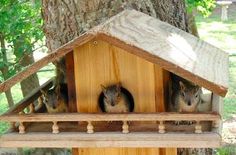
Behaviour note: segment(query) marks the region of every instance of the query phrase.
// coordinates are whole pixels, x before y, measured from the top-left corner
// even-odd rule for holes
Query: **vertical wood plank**
[[[155,93],[156,111],[159,112],[164,112],[166,109],[166,104],[168,103],[169,97],[169,72],[163,69],[159,66],[158,65],[154,65],[155,87]]]
[[[162,155],[177,155],[177,148],[160,148],[159,154]]]
[[[159,155],[159,149],[157,148],[80,148],[78,152],[79,155]],[[172,154],[166,154],[168,155],[172,155]],[[176,155],[174,153],[173,155]]]
[[[221,115],[222,117],[223,109],[223,98],[214,93],[213,92],[212,103],[212,111],[217,113]],[[213,122],[212,130],[216,132],[221,135],[222,133],[223,123],[221,119],[219,122]]]
[[[98,102],[98,97],[101,92],[101,84],[106,85],[114,84],[121,81],[123,87],[127,88],[130,91],[134,98],[135,104],[134,112],[156,112],[156,107],[155,102],[154,65],[145,60],[131,54],[121,49],[102,41],[97,40],[95,45],[93,41],[79,47],[74,50],[75,77],[77,79],[75,85],[76,85],[77,99],[77,110],[81,112],[98,112],[99,110],[97,102]]]
[[[156,112],[165,112],[167,107],[166,107],[169,101],[169,93],[170,76],[169,72],[163,69],[159,66],[155,64],[154,67],[155,85],[155,96],[156,108]],[[159,154],[162,155],[177,155],[177,148],[159,148]],[[159,124],[159,132],[161,133],[165,133],[163,122]]]
[[[134,97],[135,105],[134,112],[156,112],[155,87],[154,64],[127,52],[103,41],[98,40],[94,40],[90,42],[79,47],[74,49],[74,57],[75,85],[77,101],[76,100],[77,108],[77,112],[98,112],[99,110],[97,102],[98,101],[98,97],[101,92],[101,84],[105,85],[105,86],[119,82],[121,82],[122,86],[129,90]],[[135,155],[141,154],[144,155],[159,155],[159,148],[78,148],[78,155],[92,155],[96,154],[107,155],[126,155],[130,154]],[[102,122],[94,122],[94,126],[96,126],[96,123],[104,123]],[[165,92],[161,95],[164,96]],[[163,86],[163,80],[162,83]]]
[[[76,91],[75,87],[75,83],[74,66],[74,59],[73,52],[68,53],[65,57],[66,61],[66,74],[67,78],[66,76],[68,83],[67,81],[68,89],[69,104],[69,112],[77,112],[76,99],[76,95],[75,91]]]
[[[66,74],[67,78],[66,76],[68,83],[67,81],[68,91],[69,104],[68,102],[69,109],[69,112],[77,112],[76,95],[75,91],[76,91],[75,87],[75,83],[74,66],[74,56],[73,52],[69,52],[69,53],[65,55],[66,69]],[[76,148],[72,148],[72,155],[79,155],[78,149]]]

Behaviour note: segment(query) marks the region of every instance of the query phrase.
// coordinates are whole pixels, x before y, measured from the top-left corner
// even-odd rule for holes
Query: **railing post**
[[[94,129],[93,131],[94,128],[91,122],[92,121],[88,121],[87,129],[87,133],[90,133],[88,134],[94,133]]]
[[[122,129],[122,133],[129,133],[129,127],[127,121],[123,121]]]
[[[195,129],[195,133],[202,133],[202,127],[200,123],[200,121],[196,121]]]
[[[59,126],[57,125],[57,121],[53,121],[52,132],[52,133],[56,134],[59,133]]]
[[[212,124],[212,130],[213,132],[217,132],[219,127],[220,127],[220,121],[216,120],[218,121],[213,121]]]
[[[25,132],[25,128],[23,122],[19,122],[19,132],[20,134],[24,134]]]
[[[158,128],[159,128],[159,133],[165,133],[165,126],[163,121],[160,121]]]

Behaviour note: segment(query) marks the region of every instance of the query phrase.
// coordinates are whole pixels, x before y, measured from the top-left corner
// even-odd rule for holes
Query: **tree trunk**
[[[44,32],[46,36],[46,41],[49,51],[55,50],[57,48],[83,33],[93,27],[105,21],[112,16],[113,16],[120,12],[126,8],[132,8],[139,11],[143,12],[151,16],[159,18],[164,21],[169,23],[183,30],[187,31],[187,26],[185,6],[184,1],[172,0],[108,0],[69,0],[65,1],[49,0],[42,0],[42,11],[44,22]]]
[[[30,93],[34,89],[39,87],[40,86],[38,77],[36,73],[34,74],[33,74],[27,78],[23,80],[20,82],[22,93],[24,97]],[[20,63],[22,67],[25,67],[33,63],[34,63],[34,61],[33,54],[28,54],[30,55],[25,55],[21,62]]]
[[[32,50],[30,49],[25,49],[22,51],[19,51],[19,49],[23,50],[24,40],[23,36],[21,36],[13,42],[14,52],[17,58],[18,53],[22,53],[23,51],[23,54],[19,59],[19,61],[16,69],[19,71],[23,70],[21,69],[28,66],[35,62],[33,56]],[[22,93],[24,97],[28,95],[34,89],[40,86],[38,77],[36,73],[35,73],[20,82],[21,88]]]
[[[44,23],[44,32],[46,36],[46,43],[48,48],[50,52],[54,50],[78,36],[85,32],[91,28],[105,21],[123,10],[127,8],[131,8],[142,12],[166,22],[167,22],[187,32],[191,32],[189,30],[184,0],[69,0],[65,1],[51,0],[42,0],[42,12]]]
[[[8,66],[6,65],[8,62],[6,51],[5,40],[3,35],[1,33],[0,35],[1,51],[4,64],[5,63],[3,68],[1,68],[1,70],[4,80],[5,80],[9,77],[7,76],[9,69],[8,71]],[[11,89],[10,89],[6,91],[5,92],[5,93],[9,107],[12,107],[14,105],[14,101],[12,96]]]

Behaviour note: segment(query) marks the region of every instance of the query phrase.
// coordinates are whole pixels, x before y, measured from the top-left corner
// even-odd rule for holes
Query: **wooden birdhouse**
[[[79,154],[91,154],[99,151],[105,154],[117,152],[122,149],[134,154],[146,149],[146,154],[156,154],[161,152],[159,148],[166,148],[166,153],[173,148],[181,147],[188,148],[200,148],[219,147],[221,143],[221,123],[222,97],[226,96],[228,85],[228,55],[219,49],[179,29],[157,19],[133,10],[126,10],[105,22],[59,48],[10,79],[0,85],[0,90],[5,91],[14,84],[34,73],[50,62],[65,56],[66,64],[66,75],[68,87],[69,103],[69,112],[56,114],[46,113],[36,113],[32,102],[41,95],[39,89],[50,89],[52,81],[47,82],[22,101],[0,117],[0,121],[12,122],[13,128],[0,138],[0,147],[66,147],[79,148]],[[167,112],[167,106],[170,101],[170,88],[171,82],[170,74],[175,74],[212,92],[210,99],[212,109],[208,112],[185,113]],[[98,98],[102,91],[101,85],[108,86],[121,82],[122,87],[128,90],[132,95],[134,103],[134,110],[130,113],[102,113],[99,107]],[[192,125],[174,125],[175,121],[192,121]],[[30,105],[33,112],[25,114],[21,112]],[[175,149],[169,154],[176,154]]]

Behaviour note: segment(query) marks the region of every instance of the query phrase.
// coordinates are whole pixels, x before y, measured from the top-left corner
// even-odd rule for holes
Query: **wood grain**
[[[86,147],[90,148],[97,147],[133,147],[137,148],[142,147],[140,148],[147,147],[147,148],[154,147],[179,147],[192,148],[219,147],[221,139],[219,135],[215,133],[191,134],[179,134],[170,133],[166,134],[150,133],[131,133],[127,134],[117,133],[96,133],[92,134],[82,133],[73,133],[75,132],[55,134],[35,132],[35,133],[20,134],[14,133],[8,133],[1,136],[0,141],[0,147],[52,147],[61,148],[66,146],[69,147]]]
[[[157,64],[167,70],[187,79],[220,95],[225,96],[228,86],[228,54],[213,46],[175,27],[144,14],[133,10],[128,10],[123,12],[110,21],[105,24],[99,32],[102,39],[119,47],[127,50],[127,51],[144,58],[151,62]]]
[[[222,113],[223,115],[223,101],[222,97],[219,96],[214,93],[213,92],[212,103],[213,103],[212,106],[212,111],[221,115]],[[220,120],[216,121],[213,122],[212,127],[213,131],[221,135],[222,135],[223,122],[221,118]]]
[[[75,83],[74,66],[74,61],[73,52],[70,53],[69,53],[65,56],[66,62],[66,76],[68,89],[69,107],[69,112],[77,112],[76,100]]]
[[[92,29],[83,35],[75,39],[61,47],[42,59],[36,62],[25,70],[13,77],[0,84],[0,92],[3,92],[7,90],[15,84],[32,74],[47,64],[63,56],[68,53],[74,48],[88,42],[96,36],[101,39],[114,45],[126,50],[126,51],[143,58],[164,68],[165,69],[208,89],[222,96],[226,95],[228,87],[228,54],[213,46],[175,27],[142,13],[132,10],[126,10],[112,18],[105,23],[98,26]]]
[[[157,65],[154,65],[155,87],[155,93],[156,111],[159,112],[165,112],[166,110],[166,104],[168,104],[169,100],[169,72],[163,69]]]
[[[116,148],[80,148],[79,151],[79,155],[99,155],[117,155],[159,155],[159,149],[157,148],[120,148],[119,150]]]
[[[43,113],[33,114],[7,114],[0,116],[0,121],[17,122],[17,121],[26,122],[50,122],[57,121],[64,122],[91,121],[183,121],[193,121],[191,120],[200,121],[216,121],[220,119],[220,115],[219,114],[211,113],[190,113],[192,114],[180,113],[164,112],[162,113],[139,113],[119,114],[115,114],[105,113],[107,114],[97,113],[92,114],[84,113],[68,113],[58,114],[60,113],[54,114]]]
[[[76,91],[77,95],[77,104],[78,112],[99,112],[98,101],[98,97],[102,91],[101,84],[106,86],[120,82],[124,88],[128,89],[133,96],[135,104],[134,112],[155,112],[155,106],[156,108],[155,100],[155,96],[154,65],[151,63],[141,58],[140,58],[112,45],[100,40],[94,40],[74,50],[75,66]]]

